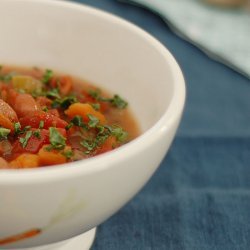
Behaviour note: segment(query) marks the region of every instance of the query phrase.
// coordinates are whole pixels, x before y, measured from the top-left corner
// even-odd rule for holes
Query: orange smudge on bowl
[[[33,237],[41,233],[42,230],[40,229],[32,229],[30,230],[29,230],[25,232],[15,235],[11,236],[1,239],[0,240],[0,246],[3,245],[9,244],[22,240]]]

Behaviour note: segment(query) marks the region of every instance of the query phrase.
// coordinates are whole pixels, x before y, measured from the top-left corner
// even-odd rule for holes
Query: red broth
[[[137,124],[128,107],[128,103],[117,94],[112,95],[81,79],[71,76],[56,73],[51,70],[45,70],[34,67],[28,68],[1,66],[0,71],[0,168],[32,168],[66,163],[92,157],[112,150],[119,147],[133,139],[139,135],[139,129]]]

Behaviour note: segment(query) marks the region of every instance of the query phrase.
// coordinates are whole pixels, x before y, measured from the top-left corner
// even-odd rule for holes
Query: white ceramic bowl
[[[184,106],[185,88],[182,74],[175,60],[168,50],[152,37],[139,28],[121,19],[98,10],[81,5],[63,1],[37,0],[0,0],[0,56],[1,64],[36,66],[54,69],[86,79],[114,93],[118,93],[127,99],[142,129],[142,136],[116,150],[90,159],[53,167],[28,170],[0,170],[0,241],[10,236],[34,229],[42,229],[41,233],[35,237],[0,246],[6,249],[25,247],[30,247],[58,242],[83,233],[98,225],[116,212],[138,192],[149,179],[157,168],[165,155],[172,141],[179,123]]]

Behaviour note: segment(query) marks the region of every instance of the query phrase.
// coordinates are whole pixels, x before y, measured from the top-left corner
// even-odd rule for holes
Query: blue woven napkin
[[[132,202],[98,229],[97,239],[92,250],[126,250],[131,249],[154,250],[250,250],[250,181],[249,163],[250,159],[250,139],[204,138],[177,138],[174,144],[159,170],[146,187]]]
[[[196,45],[211,57],[227,65],[249,77],[250,77],[250,10],[244,9],[226,9],[213,7],[206,4],[205,5],[203,0],[121,0],[124,1],[136,3],[146,7],[161,15],[172,28],[172,30],[185,39]]]

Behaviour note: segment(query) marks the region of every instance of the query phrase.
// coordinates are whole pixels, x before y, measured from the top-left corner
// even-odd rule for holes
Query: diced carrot
[[[7,117],[0,113],[0,126],[5,127],[3,128],[11,129],[9,130],[14,131],[14,127],[12,122]]]
[[[82,93],[83,97],[81,101],[81,102],[85,103],[89,103],[96,104],[96,103],[100,105],[100,111],[103,112],[107,111],[109,107],[109,103],[103,101],[99,101],[94,98],[85,90],[83,90]]]
[[[89,117],[88,116],[89,114],[94,116],[99,119],[100,124],[106,124],[107,121],[106,120],[105,116],[101,113],[95,110],[90,104],[86,103],[73,103],[75,104],[71,104],[69,107],[65,112],[65,114],[71,118],[72,118],[78,115],[79,116],[81,116],[84,121],[87,122],[89,121]]]
[[[22,154],[15,159],[16,160],[11,161],[9,165],[10,165],[11,168],[32,168],[39,167],[40,163],[39,161],[39,157],[37,155],[33,154],[28,154],[24,153],[26,154]]]
[[[0,169],[5,169],[9,167],[9,165],[6,160],[1,157],[0,158]]]
[[[109,136],[111,137],[108,137],[104,143],[96,150],[96,154],[99,154],[104,153],[110,151],[116,147],[117,147],[117,141],[115,137],[113,136]]]
[[[49,147],[49,145],[45,145],[39,150],[38,155],[39,159],[42,166],[46,165],[50,165],[61,164],[66,163],[67,159],[66,158],[61,152],[62,151],[52,150],[47,150],[47,147]]]

